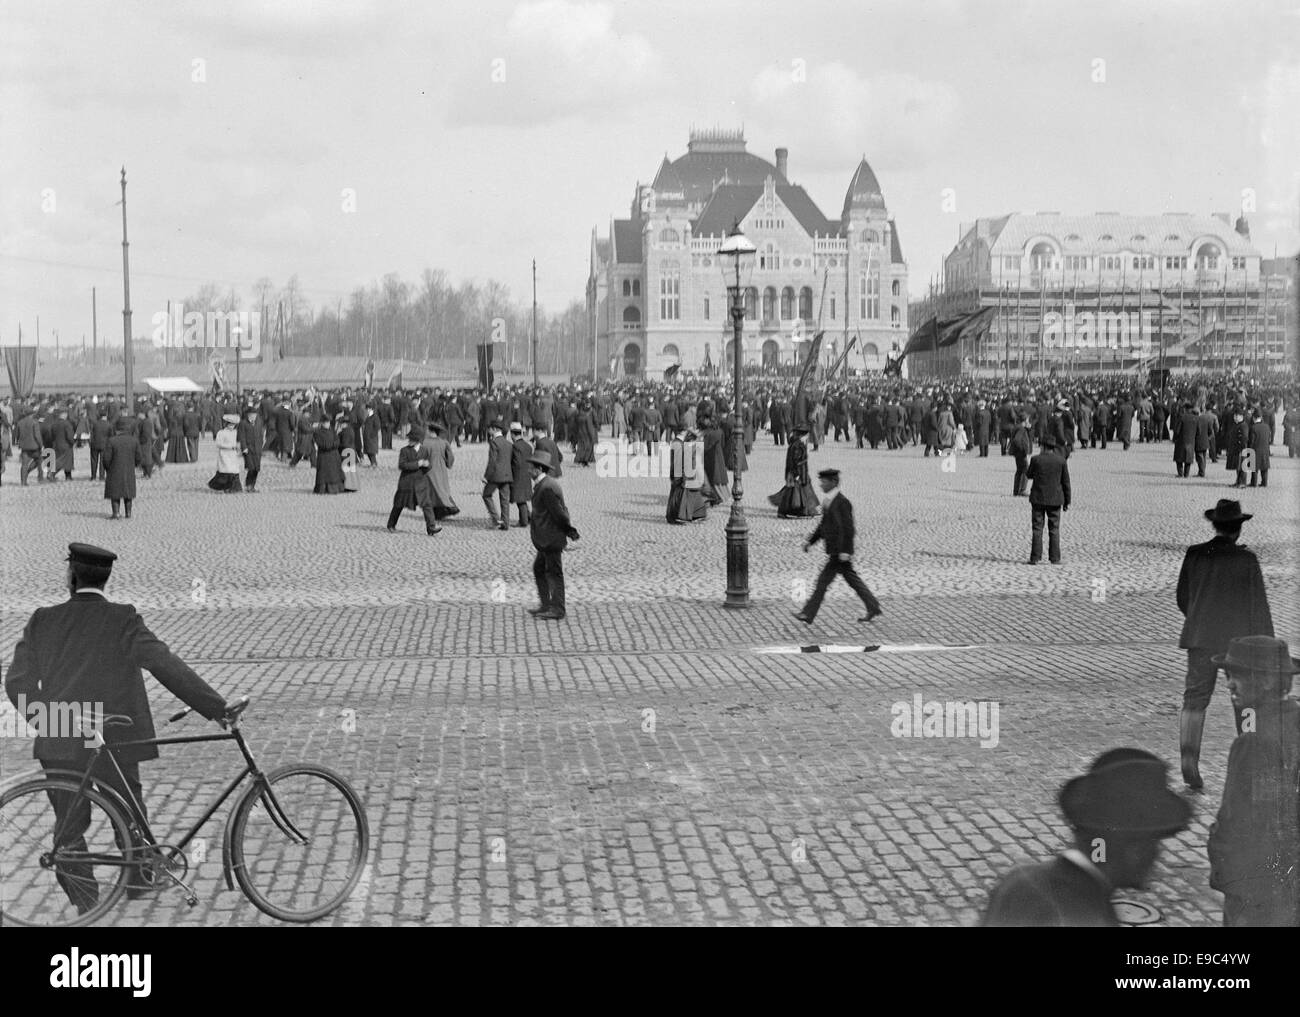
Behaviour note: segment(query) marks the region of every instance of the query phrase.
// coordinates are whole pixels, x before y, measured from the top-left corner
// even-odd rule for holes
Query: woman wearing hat
[[[1284,641],[1264,635],[1233,639],[1225,654],[1215,656],[1212,662],[1226,670],[1234,707],[1250,717],[1244,731],[1234,740],[1229,755],[1222,803],[1216,822],[1211,826],[1207,849],[1211,866],[1210,885],[1224,894],[1224,926],[1295,927],[1300,924],[1300,703],[1288,696],[1297,664]]]
[[[683,524],[689,522],[700,522],[707,518],[708,502],[702,493],[702,488],[705,483],[703,465],[703,448],[693,431],[686,431],[679,428],[671,445],[670,488],[666,514],[667,521],[671,524]]]
[[[778,518],[809,517],[817,515],[819,508],[819,499],[810,481],[807,448],[805,441],[808,431],[807,424],[796,424],[791,429],[787,448],[784,474],[785,483],[782,489],[767,499],[777,508]]]
[[[597,427],[590,403],[584,398],[580,404],[573,421],[571,432],[574,455],[574,464],[582,466],[591,465],[595,460],[594,448],[597,438]]]
[[[240,422],[240,417],[232,412],[222,416],[224,426],[216,435],[217,456],[217,471],[207,485],[213,490],[228,493],[236,493],[242,491],[240,472],[242,465],[237,427]]]

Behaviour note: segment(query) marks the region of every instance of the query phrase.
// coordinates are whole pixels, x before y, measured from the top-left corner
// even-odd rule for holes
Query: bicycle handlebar
[[[250,703],[250,697],[244,695],[227,707],[226,712],[220,720],[229,725],[235,724]],[[175,723],[181,720],[193,711],[193,707],[187,707],[170,716],[168,723]]]

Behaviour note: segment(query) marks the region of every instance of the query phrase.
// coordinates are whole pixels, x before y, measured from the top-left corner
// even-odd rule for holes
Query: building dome
[[[864,156],[858,166],[851,180],[846,194],[842,219],[847,221],[849,210],[854,209],[876,209],[884,211],[886,207],[881,188],[875,175]]]

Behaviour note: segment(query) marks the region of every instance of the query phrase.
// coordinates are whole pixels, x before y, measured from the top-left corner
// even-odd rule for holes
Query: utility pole
[[[97,350],[97,303],[96,288],[92,286],[92,363],[97,365],[98,361]]]
[[[167,326],[164,347],[164,360],[165,364],[169,363],[169,350],[172,340],[172,330],[171,301],[167,300]]]
[[[123,309],[125,382],[126,386],[125,401],[128,413],[133,416],[135,412],[134,382],[133,375],[133,351],[131,339],[132,327],[132,317],[129,294],[129,248],[127,232],[126,177],[124,166],[121,173],[123,239],[122,243],[123,255],[124,311]]]
[[[536,259],[532,260],[532,286],[533,290],[532,311],[532,344],[531,353],[533,372],[533,381],[535,387],[538,383],[538,377],[537,346],[538,342],[537,327],[536,271]]]

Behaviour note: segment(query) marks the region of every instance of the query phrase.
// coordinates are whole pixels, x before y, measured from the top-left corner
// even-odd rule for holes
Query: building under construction
[[[1201,216],[1182,213],[1142,216],[1102,213],[1084,216],[1015,213],[963,226],[958,244],[944,260],[944,272],[922,299],[911,304],[908,317],[916,330],[935,317],[942,321],[983,308],[997,308],[988,329],[975,338],[908,354],[908,372],[921,375],[1087,373],[1165,368],[1172,370],[1294,370],[1297,360],[1297,258],[1264,259],[1252,245],[1244,217],[1233,226],[1227,214]]]

